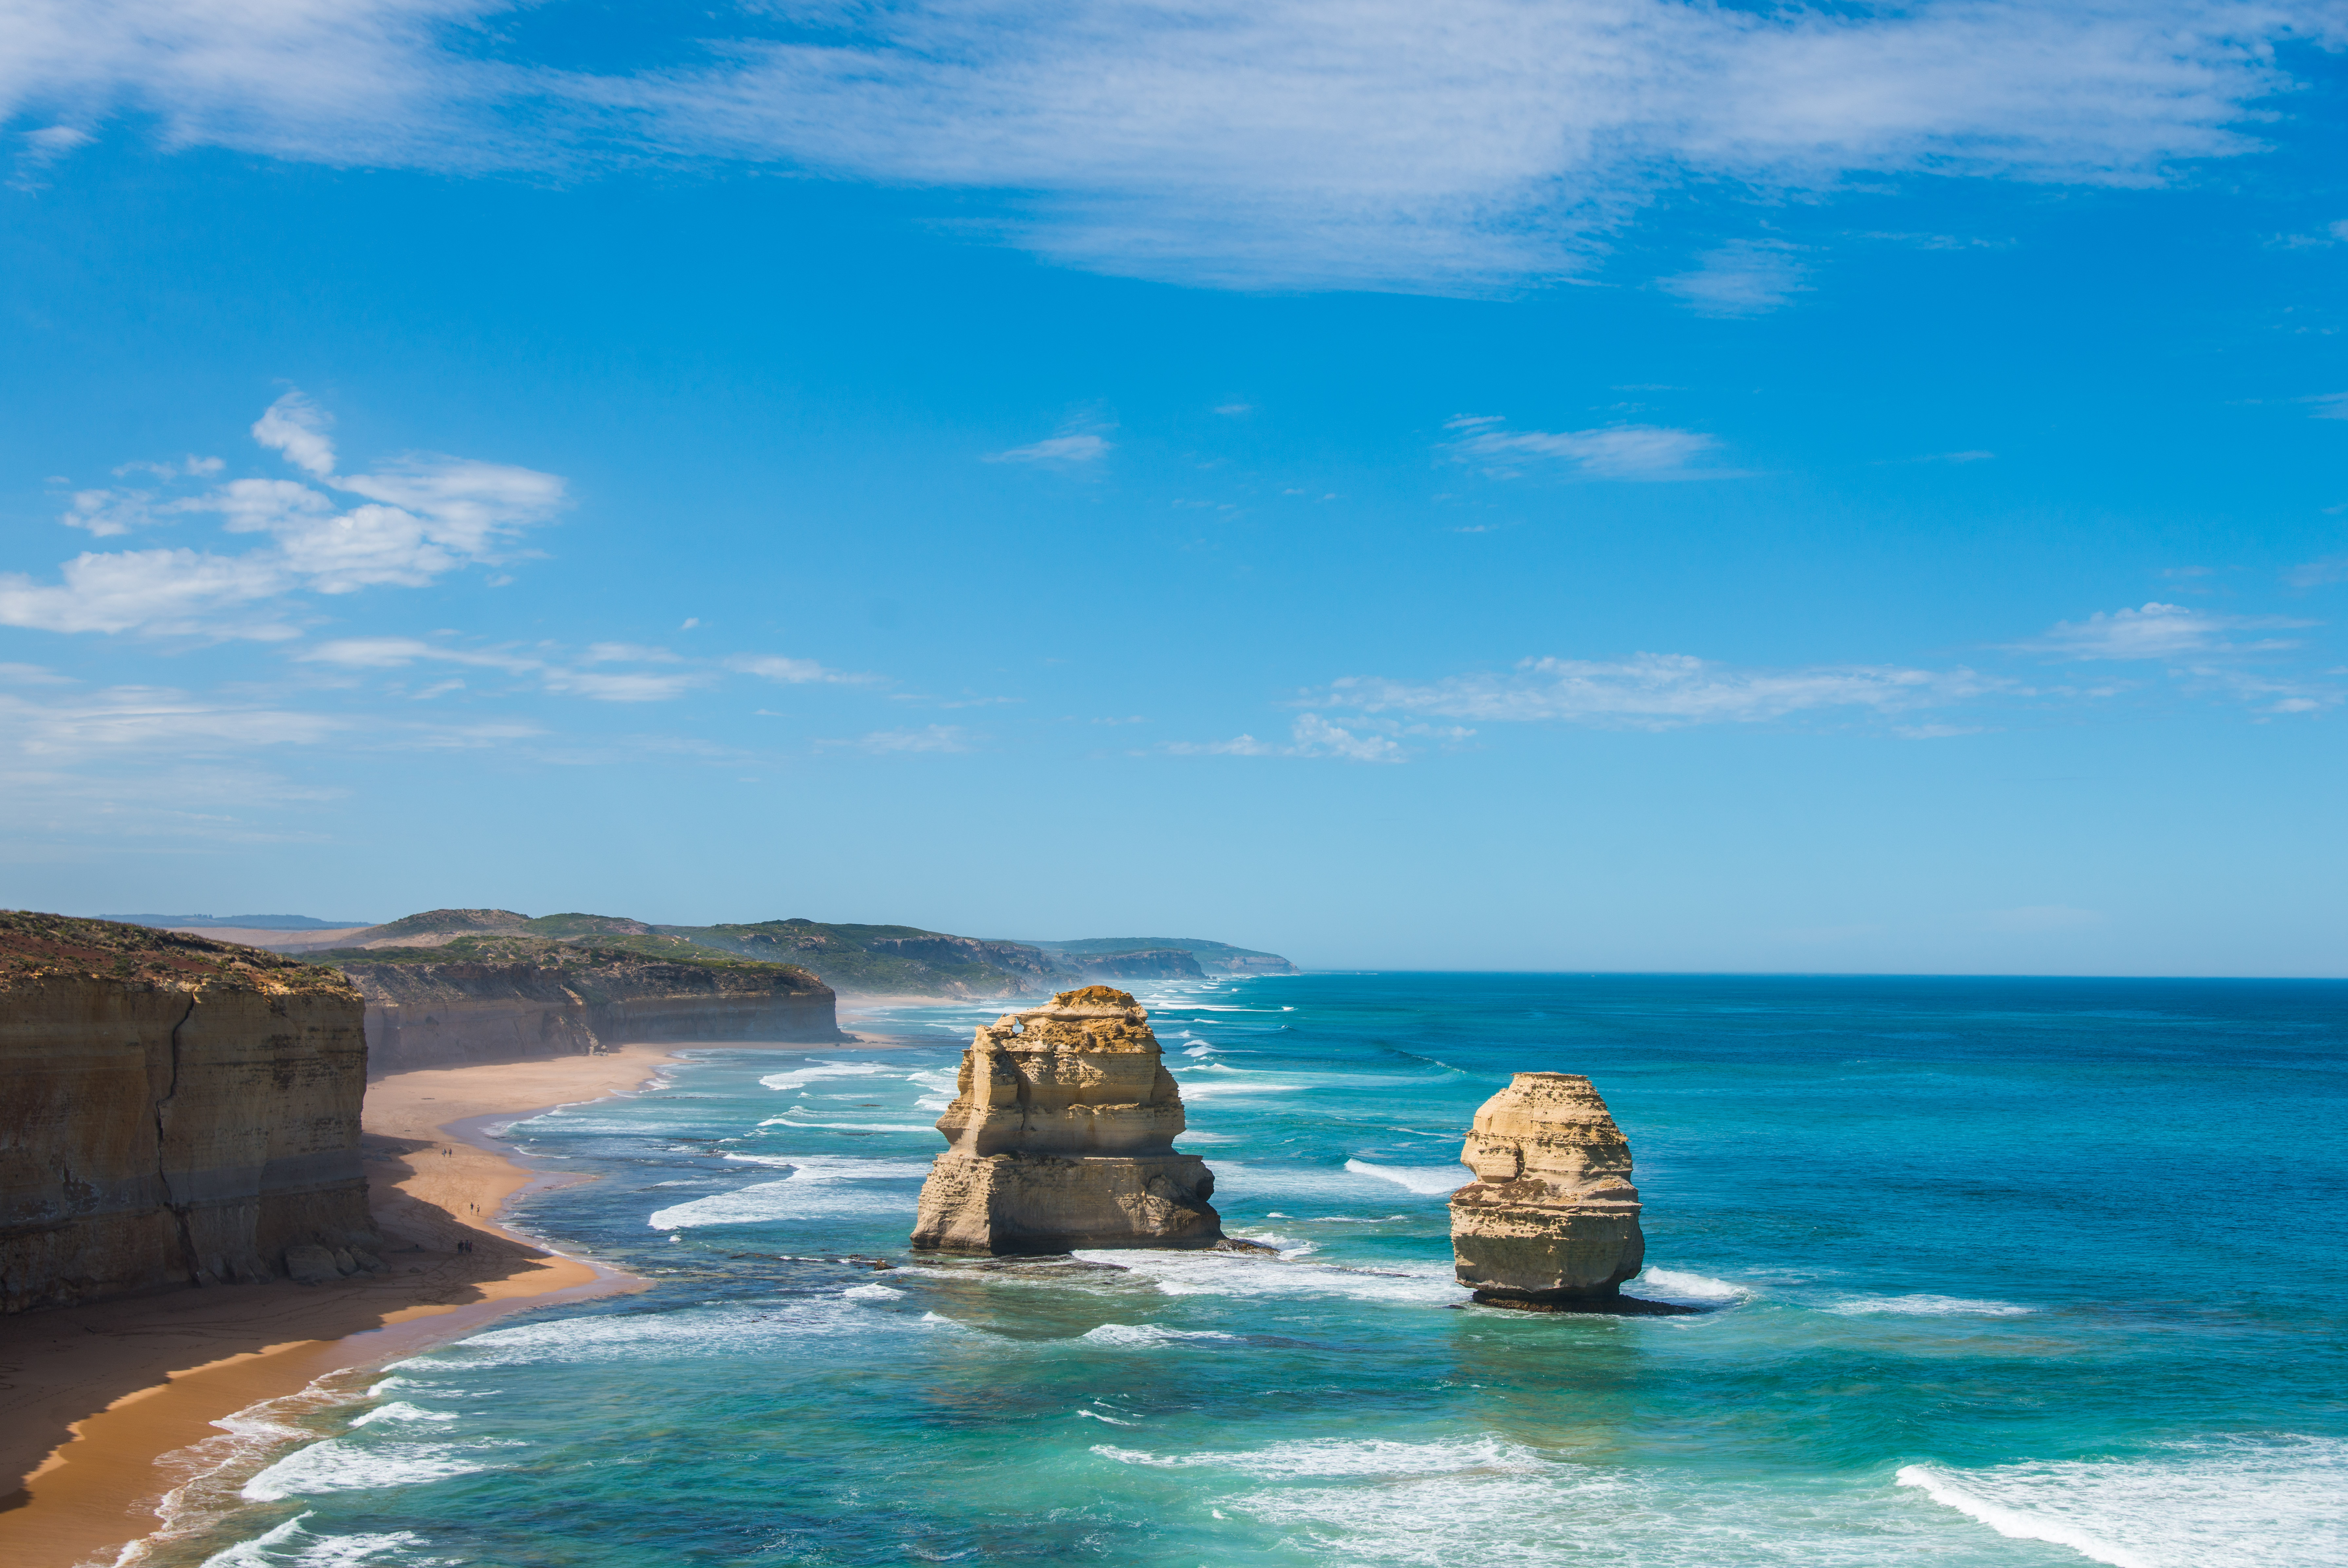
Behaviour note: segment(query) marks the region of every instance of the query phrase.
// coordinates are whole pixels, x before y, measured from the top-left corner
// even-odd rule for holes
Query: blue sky
[[[2335,4],[1924,5],[1808,11],[1600,0],[1540,5],[502,6],[472,0],[64,5],[12,7],[0,436],[0,861],[14,906],[384,917],[443,903],[707,919],[893,920],[985,935],[1202,934],[1333,965],[2348,975],[2340,733],[2348,717],[2348,366],[2343,363],[2348,14]]]

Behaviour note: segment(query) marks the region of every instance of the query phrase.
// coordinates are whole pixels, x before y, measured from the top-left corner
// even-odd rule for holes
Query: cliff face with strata
[[[793,965],[716,960],[672,960],[578,943],[510,937],[460,937],[431,948],[339,951],[323,957],[345,973],[364,996],[374,1077],[419,1068],[586,1054],[626,1043],[839,1040],[834,993],[812,975]]]
[[[1630,1144],[1589,1079],[1578,1074],[1522,1072],[1478,1109],[1460,1156],[1478,1179],[1453,1194],[1451,1211],[1457,1278],[1476,1291],[1476,1299],[1496,1305],[1569,1305],[1610,1300],[1643,1266],[1644,1249]]]
[[[1220,1239],[1220,1218],[1209,1202],[1214,1181],[1200,1159],[1171,1150],[1185,1123],[1179,1088],[1164,1067],[1145,1012],[1125,992],[1093,986],[1059,994],[1049,1007],[1008,1016],[977,1030],[962,1065],[956,1098],[936,1125],[952,1147],[937,1159],[923,1188],[912,1245],[922,1250],[988,1253],[1050,1253],[1079,1247],[1210,1246]]]
[[[260,1280],[286,1273],[286,1253],[318,1246],[331,1252],[374,1246],[357,1147],[366,1059],[360,996],[335,973],[251,949],[112,923],[0,911],[0,1313],[60,1305],[184,1284]]]

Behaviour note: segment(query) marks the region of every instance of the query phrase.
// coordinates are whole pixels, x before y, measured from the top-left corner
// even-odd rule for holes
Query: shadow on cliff
[[[549,1253],[472,1225],[396,1188],[438,1154],[439,1143],[368,1134],[362,1139],[370,1213],[382,1241],[383,1269],[309,1285],[291,1281],[185,1287],[88,1305],[36,1310],[0,1320],[0,1485],[15,1483],[72,1436],[72,1424],[180,1373],[229,1358],[315,1341],[337,1340],[383,1327],[396,1313],[418,1305],[458,1307],[491,1299],[493,1286]],[[0,1498],[0,1513],[23,1507],[31,1494],[21,1487]]]

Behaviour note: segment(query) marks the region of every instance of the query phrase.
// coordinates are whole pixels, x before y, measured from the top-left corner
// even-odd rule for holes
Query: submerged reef
[[[1452,1196],[1451,1212],[1457,1276],[1480,1304],[1538,1310],[1659,1310],[1620,1296],[1619,1286],[1642,1270],[1644,1249],[1630,1144],[1586,1076],[1525,1071],[1478,1109],[1460,1157],[1478,1177]]]
[[[1059,993],[1047,1007],[1010,1015],[978,1029],[961,1066],[957,1096],[936,1125],[952,1147],[938,1157],[922,1190],[912,1245],[921,1250],[972,1253],[1052,1253],[1080,1247],[1211,1247],[1221,1239],[1220,1217],[1209,1202],[1214,1180],[1202,1161],[1170,1147],[1186,1124],[1178,1087],[1164,1067],[1145,1012],[1128,993],[1097,985]]]

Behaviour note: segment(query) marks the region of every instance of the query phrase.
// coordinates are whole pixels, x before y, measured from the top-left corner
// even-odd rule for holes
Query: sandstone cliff
[[[839,1040],[834,993],[811,974],[797,966],[732,960],[715,955],[662,957],[623,948],[525,937],[460,936],[433,947],[339,950],[320,956],[346,975],[364,997],[373,1076],[415,1069],[582,1054],[625,1043]]]
[[[1461,1156],[1478,1179],[1457,1191],[1450,1202],[1457,1278],[1476,1291],[1476,1299],[1496,1305],[1570,1305],[1609,1301],[1642,1268],[1644,1250],[1630,1145],[1589,1079],[1577,1074],[1523,1072],[1479,1108]]]
[[[924,1183],[912,1244],[922,1250],[985,1253],[1049,1253],[1082,1247],[1206,1247],[1220,1240],[1220,1218],[1209,1202],[1214,1181],[1202,1161],[1170,1147],[1185,1123],[1179,1088],[1164,1068],[1145,1013],[1126,992],[1096,985],[1058,994],[1049,1007],[1012,1015],[978,1029],[961,1066],[957,1097],[936,1125],[950,1143]]]
[[[284,1273],[289,1250],[304,1260],[374,1246],[357,1147],[366,1059],[360,996],[335,972],[258,951],[132,925],[8,911],[0,914],[0,1313],[72,1304],[180,1284],[258,1280]]]

